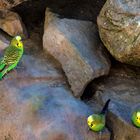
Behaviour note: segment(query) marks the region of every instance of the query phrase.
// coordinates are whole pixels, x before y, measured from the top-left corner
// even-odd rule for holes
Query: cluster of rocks
[[[9,10],[11,8],[27,0],[7,0],[0,3],[0,28],[5,32],[11,36],[20,35],[25,39],[24,44],[25,48],[25,52],[21,61],[17,68],[6,76],[0,83],[0,140],[110,140],[140,140],[140,130],[132,125],[130,119],[132,111],[140,106],[140,68],[132,66],[128,66],[123,64],[116,64],[111,67],[111,63],[106,50],[105,51],[104,45],[114,57],[121,62],[128,63],[133,65],[140,66],[140,50],[139,33],[140,29],[139,24],[139,6],[137,8],[138,0],[131,2],[119,0],[108,0],[101,11],[98,17],[98,25],[100,36],[98,35],[98,30],[96,25],[90,21],[86,21],[66,18],[61,19],[47,8],[45,14],[44,31],[43,36],[40,32],[40,27],[30,32],[30,38],[27,39],[28,33],[22,20],[18,14]],[[107,126],[102,133],[96,133],[89,131],[86,120],[88,116],[95,112],[98,113],[105,102],[109,98],[112,100],[109,108],[109,112],[107,116]],[[1,33],[0,34],[0,51],[4,50],[9,45],[9,38]],[[92,98],[85,103],[79,99],[82,95],[87,93],[85,89],[89,83]],[[104,44],[101,43],[100,37]]]

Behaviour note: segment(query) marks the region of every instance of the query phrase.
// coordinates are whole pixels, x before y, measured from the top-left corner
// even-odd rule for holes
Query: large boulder
[[[46,12],[44,29],[43,42],[43,48],[52,55],[55,59],[59,61],[68,79],[68,81],[74,94],[74,96],[79,97],[81,96],[85,88],[91,80],[100,76],[108,74],[110,68],[110,64],[108,58],[105,54],[105,51],[103,51],[102,45],[99,39],[96,27],[92,22],[70,19],[59,19],[59,18],[55,16],[47,9]]]
[[[19,35],[20,35],[25,38],[26,36],[27,38],[27,32],[25,26],[22,21],[22,20],[18,14],[14,12],[10,11],[6,11],[8,10],[4,11],[0,11],[0,29],[1,29],[7,33],[12,36]]]
[[[60,64],[47,54],[41,51],[41,47],[42,42],[40,36],[35,33],[31,34],[30,38],[24,42],[25,46],[25,52],[22,59],[17,68],[6,75],[0,82],[0,140],[73,140],[98,140],[100,137],[100,140],[110,140],[110,132],[106,129],[100,134],[89,131],[86,120],[88,116],[94,112],[94,109],[92,109],[84,103],[73,97],[70,88],[69,88],[62,70]]]
[[[106,102],[106,100],[110,98],[111,100],[109,107],[109,112],[107,116],[107,125],[112,133],[112,136],[113,140],[139,140],[140,138],[140,129],[135,127],[132,123],[131,120],[132,112],[139,108],[140,110],[140,69],[138,68],[134,68],[126,66],[120,64],[118,65],[117,65],[112,68],[109,76],[104,78],[99,79],[93,82],[91,87],[94,89],[94,93],[95,93],[92,100],[102,105]],[[91,104],[90,105],[92,106],[92,102],[90,102]]]
[[[107,0],[100,13],[97,21],[99,29],[100,36],[104,44],[111,54],[118,60],[122,62],[127,63],[133,65],[140,66],[140,35],[139,37],[140,31],[140,9],[139,4],[140,6],[139,0],[133,0],[135,1],[129,0]]]

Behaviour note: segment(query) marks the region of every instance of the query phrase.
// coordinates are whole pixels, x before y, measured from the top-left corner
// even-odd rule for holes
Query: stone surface
[[[66,79],[59,63],[46,53],[41,50],[42,47],[40,34],[36,33],[31,34],[30,38],[24,42],[25,46],[25,52],[23,57],[17,68],[6,75],[2,81],[0,81],[0,140],[73,140],[110,140],[110,133],[106,128],[104,132],[99,134],[88,130],[86,119],[93,111],[91,108],[81,101],[73,97],[71,91],[67,85]]]
[[[112,132],[112,139],[115,140],[131,140],[131,139],[135,140],[139,140],[140,138],[140,129],[137,128],[132,125],[131,120],[131,116],[132,112],[136,109],[140,108],[140,69],[136,67],[136,68],[124,65],[119,64],[115,64],[113,68],[112,68],[109,76],[107,77],[102,78],[98,79],[92,84],[94,89],[94,95],[92,100],[97,102],[98,103],[103,105],[104,104],[106,100],[110,98],[112,100],[109,106],[109,112],[107,116],[107,125],[111,131]],[[90,104],[92,105],[92,101]]]
[[[28,1],[26,0],[0,0],[0,10],[6,10],[11,8],[25,1]]]
[[[100,34],[100,36],[104,44],[111,54],[118,60],[122,62],[127,63],[133,65],[140,66],[140,35],[139,37],[140,31],[140,9],[139,4],[140,6],[140,1],[138,0],[133,1],[131,0],[107,0],[106,4],[104,6],[101,11],[97,21],[98,21],[98,25]]]
[[[56,85],[49,85],[45,79],[44,82],[38,80],[35,84],[35,81],[29,82],[29,80],[23,79],[19,80],[11,80],[3,82],[0,86],[1,90],[1,95],[0,102],[1,100],[0,125],[0,139],[5,140],[5,138],[11,137],[11,139],[18,140],[29,140],[27,139],[34,140],[73,140],[71,139],[78,140],[98,140],[99,138],[102,140],[107,140],[111,137],[107,130],[100,134],[89,131],[87,125],[86,119],[88,115],[92,113],[89,107],[80,101],[77,100],[72,96],[70,90],[60,84],[56,83]],[[7,91],[5,94],[5,88]]]
[[[10,11],[0,11],[0,29],[1,29],[7,33],[12,36],[19,35],[20,35],[25,38],[27,36],[27,32],[25,26],[22,21],[22,20],[18,14],[14,12]]]
[[[130,119],[132,114],[132,112],[135,108],[135,105],[134,107],[126,105],[122,102],[123,103],[118,103],[118,101],[113,103],[110,106],[110,112],[108,113],[107,120],[108,123],[107,123],[110,130],[113,130],[113,135],[112,133],[113,139],[114,140],[131,140],[131,139],[135,140],[139,140],[140,138],[140,129],[137,128],[133,126]],[[140,109],[140,104],[139,107]],[[138,105],[137,106],[138,108]]]
[[[98,37],[96,26],[91,22],[78,20],[70,19],[60,19],[56,17],[47,9],[46,12],[45,23],[44,27],[43,44],[44,50],[45,50],[51,54],[56,59],[60,62],[65,73],[68,79],[68,81],[74,94],[74,96],[79,97],[81,96],[85,88],[90,81],[100,76],[108,74],[110,68],[110,64],[108,58],[104,53],[105,51],[102,50],[102,45]]]
[[[0,51],[4,50],[9,44],[9,39],[7,39],[0,31]]]

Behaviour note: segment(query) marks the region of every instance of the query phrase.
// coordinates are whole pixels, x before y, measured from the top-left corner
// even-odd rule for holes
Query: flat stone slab
[[[25,52],[22,59],[17,68],[6,75],[0,82],[0,140],[73,140],[98,140],[100,137],[100,140],[106,140],[110,139],[110,133],[106,128],[104,132],[99,134],[89,131],[87,124],[87,117],[93,112],[90,107],[81,101],[74,98],[70,89],[66,81],[66,79],[62,70],[59,63],[50,56],[42,51],[41,50],[41,38],[38,37],[40,36],[32,33],[30,38],[24,42],[25,46]]]

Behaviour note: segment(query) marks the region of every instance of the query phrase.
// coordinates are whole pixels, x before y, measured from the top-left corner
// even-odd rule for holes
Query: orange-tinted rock
[[[114,58],[121,62],[126,63],[137,66],[140,66],[140,35],[139,37],[140,31],[140,9],[139,5],[140,5],[139,0],[107,0],[100,13],[97,21],[99,29],[100,36],[104,44]]]
[[[20,17],[17,13],[10,11],[0,11],[1,12],[0,15],[0,28],[7,33],[12,36],[21,35],[22,37],[26,37],[27,36],[27,32],[25,27]]]

